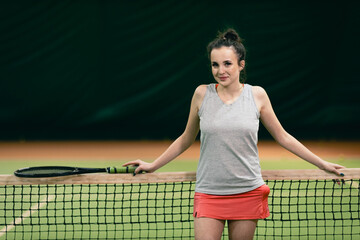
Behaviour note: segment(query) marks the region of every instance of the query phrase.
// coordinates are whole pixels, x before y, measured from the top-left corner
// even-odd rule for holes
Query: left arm
[[[273,137],[281,146],[303,159],[323,170],[334,173],[340,175],[339,169],[345,168],[343,166],[325,161],[313,153],[296,139],[288,133],[284,129],[277,118],[274,112],[269,98],[264,89],[260,87],[253,87],[253,93],[260,115],[261,122]]]

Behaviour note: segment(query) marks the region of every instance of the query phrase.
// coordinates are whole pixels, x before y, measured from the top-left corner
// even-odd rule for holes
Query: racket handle
[[[134,172],[137,167],[138,166],[128,166],[124,167],[109,167],[106,169],[108,173],[112,174],[121,173],[134,173]]]

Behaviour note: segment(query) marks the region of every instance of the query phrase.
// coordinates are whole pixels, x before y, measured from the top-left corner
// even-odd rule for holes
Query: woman
[[[257,148],[257,136],[259,124],[259,119],[278,143],[285,148],[303,159],[326,171],[340,175],[339,169],[345,167],[335,164],[326,162],[314,154],[283,129],[273,110],[269,99],[264,89],[260,87],[241,83],[240,76],[245,66],[245,49],[236,31],[229,29],[220,35],[208,45],[208,52],[211,63],[212,73],[217,84],[201,85],[196,89],[192,99],[189,117],[185,130],[169,147],[165,152],[152,163],[147,163],[140,160],[131,161],[124,165],[138,165],[136,173],[140,171],[153,172],[168,163],[187,149],[195,141],[197,134],[201,129],[201,150],[197,174],[194,204],[194,226],[196,239],[220,239],[226,222],[228,220],[229,239],[253,239],[254,233],[258,219],[262,219],[269,216],[267,201],[269,190],[262,179]]]

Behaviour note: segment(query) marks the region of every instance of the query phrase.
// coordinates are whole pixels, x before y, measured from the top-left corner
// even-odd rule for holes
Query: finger
[[[140,160],[133,160],[135,161],[131,161],[126,163],[121,166],[125,166],[123,167],[131,165],[135,166],[140,165],[141,160],[140,162]]]
[[[136,168],[137,169],[133,172],[136,174],[140,173],[141,171],[142,173],[142,167],[140,167]]]
[[[332,170],[332,172],[339,176],[343,177],[344,175],[345,177],[344,173],[341,172],[335,168],[335,169]]]
[[[340,186],[340,182],[339,179],[336,179],[336,183]]]
[[[140,166],[136,168],[133,174],[134,177],[136,174],[137,174],[145,172],[141,166]]]
[[[347,167],[337,164],[335,164],[335,167],[338,169],[343,169]]]

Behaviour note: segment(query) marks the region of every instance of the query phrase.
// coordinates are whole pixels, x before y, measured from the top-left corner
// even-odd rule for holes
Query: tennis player
[[[326,171],[341,175],[342,166],[325,161],[314,154],[292,136],[283,129],[274,112],[266,91],[261,87],[242,83],[241,79],[245,66],[246,51],[239,36],[235,30],[229,29],[219,34],[208,46],[208,52],[211,63],[212,74],[217,84],[201,85],[196,89],[192,99],[189,117],[185,130],[169,147],[161,156],[151,163],[147,163],[140,160],[131,161],[123,165],[138,165],[136,173],[140,171],[153,172],[172,160],[192,145],[200,129],[201,152],[197,172],[194,206],[194,217],[195,239],[221,239],[225,223],[227,220],[230,239],[253,239],[258,219],[263,219],[269,216],[268,202],[269,188],[262,179],[257,146],[259,119],[274,138],[281,146],[305,160]]]

